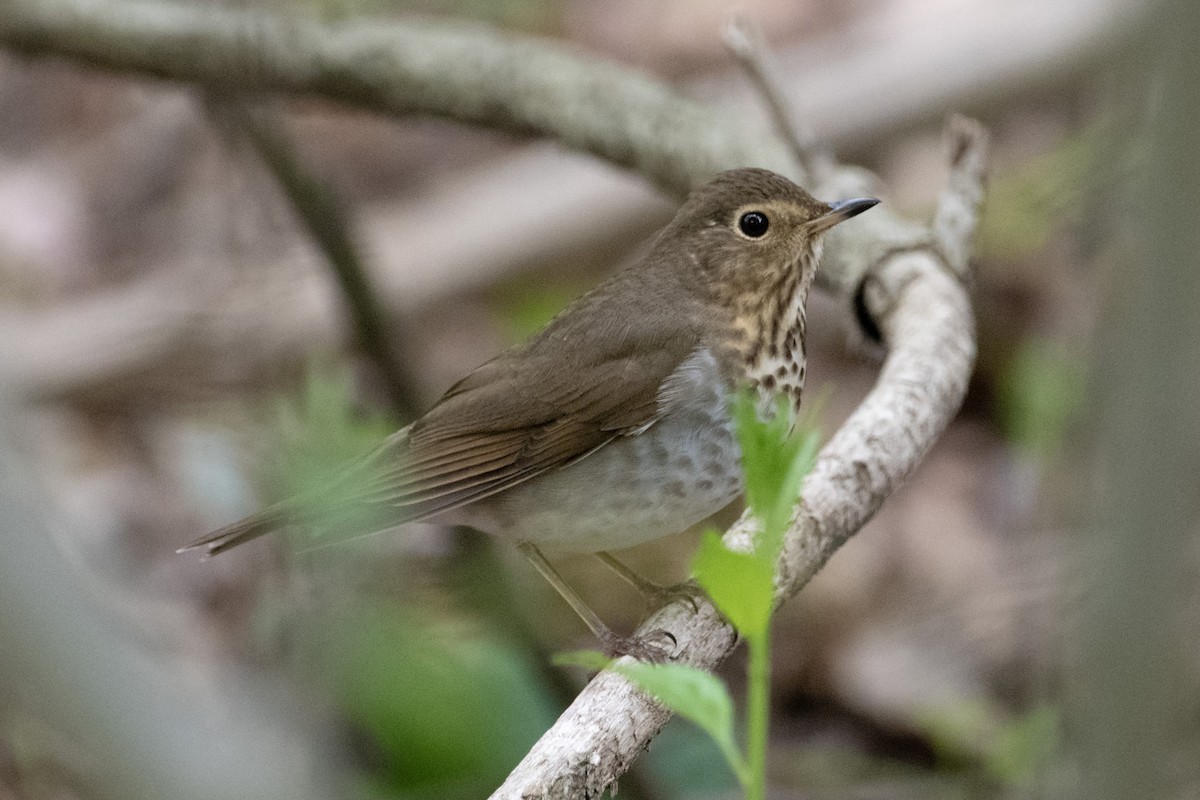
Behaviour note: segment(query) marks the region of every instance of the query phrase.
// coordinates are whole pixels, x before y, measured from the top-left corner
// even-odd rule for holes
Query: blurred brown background
[[[323,259],[243,129],[198,89],[0,52],[0,386],[4,387],[5,491],[0,517],[8,573],[0,698],[0,798],[353,796],[483,797],[555,716],[582,676],[546,667],[546,652],[591,645],[577,620],[510,547],[427,526],[312,550],[306,542],[263,541],[206,562],[174,549],[278,496],[323,458],[351,453],[398,424],[387,383],[354,344],[344,300]],[[797,106],[843,159],[878,171],[893,209],[926,216],[944,179],[942,120],[952,110],[979,116],[994,134],[993,179],[977,247],[978,369],[963,411],[914,477],[777,618],[772,772],[783,798],[1063,797],[1079,785],[1066,687],[1080,654],[1075,611],[1087,598],[1076,547],[1089,530],[1092,390],[1104,358],[1097,335],[1125,284],[1127,181],[1148,156],[1136,124],[1154,66],[1134,40],[1139,4],[1101,0],[854,0],[752,0],[739,7],[768,31]],[[633,252],[674,206],[636,178],[551,146],[425,119],[386,120],[321,102],[275,104],[273,123],[305,170],[337,198],[387,313],[388,345],[404,365],[406,401],[421,409],[466,371],[526,335]],[[730,5],[692,0],[427,0],[306,0],[260,4],[280,13],[332,16],[452,15],[564,40],[585,52],[639,67],[753,118],[762,109],[719,40]],[[813,298],[809,397],[823,396],[822,426],[830,434],[870,386],[878,363],[827,299]],[[623,798],[733,797],[733,781],[701,736],[677,720],[621,788]],[[614,627],[631,630],[645,610],[639,597],[588,558],[564,562],[564,572]],[[629,562],[662,581],[684,577],[695,531],[628,552]],[[1180,693],[1191,736],[1197,728],[1194,614]],[[1177,554],[1194,574],[1194,535]],[[737,687],[742,666],[736,657],[723,673]]]

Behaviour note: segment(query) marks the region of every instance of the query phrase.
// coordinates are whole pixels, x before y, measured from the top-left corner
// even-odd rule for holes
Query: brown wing
[[[428,413],[384,444],[372,457],[350,469],[337,484],[348,489],[352,502],[368,508],[366,519],[388,521],[372,530],[424,518],[508,489],[540,474],[583,458],[618,437],[640,431],[656,422],[662,383],[702,344],[695,311],[677,289],[639,274],[626,273],[627,279],[645,282],[629,301],[614,305],[602,290],[584,296],[524,346],[487,363],[453,386]],[[216,553],[287,524],[306,521],[302,503],[288,502],[217,531],[188,546]]]
[[[645,429],[657,420],[660,386],[697,346],[688,336],[670,346],[646,350],[625,338],[619,348],[593,350],[571,362],[563,362],[555,352],[520,352],[491,361],[454,386],[424,417],[415,422],[387,456],[392,463],[367,489],[368,502],[390,504],[397,510],[398,522],[423,518],[508,489],[544,472],[578,460],[620,436]]]

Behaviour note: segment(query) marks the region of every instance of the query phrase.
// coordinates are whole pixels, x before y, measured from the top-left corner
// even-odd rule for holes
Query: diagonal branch
[[[975,355],[973,314],[962,282],[946,268],[940,249],[952,250],[969,238],[979,211],[980,190],[969,192],[971,218],[947,233],[948,240],[911,245],[907,228],[898,229],[895,251],[880,242],[882,257],[861,266],[873,288],[865,302],[889,352],[875,387],[824,448],[805,484],[777,571],[779,603],[793,596],[814,576],[836,550],[867,522],[922,458],[962,404]],[[599,797],[665,725],[671,714],[619,676],[604,672],[594,679],[492,796],[492,800],[530,800],[534,798]],[[710,603],[704,601],[694,614],[686,604],[671,604],[650,617],[638,632],[667,631],[679,641],[678,660],[706,669],[715,668],[735,647],[736,636]],[[969,150],[969,163],[982,166],[988,141],[977,124],[952,123],[952,151]],[[745,516],[726,533],[726,542],[743,549],[752,547],[753,522]],[[850,185],[861,180],[861,172],[841,169],[833,178]],[[955,169],[949,193],[957,193],[965,171]],[[976,189],[983,176],[975,171]]]
[[[390,402],[392,412],[399,421],[413,419],[421,412],[413,390],[417,384],[405,363],[396,353],[388,330],[387,315],[371,283],[370,276],[351,235],[349,222],[331,189],[305,169],[286,134],[282,115],[264,110],[249,109],[240,98],[205,97],[205,106],[214,118],[227,121],[231,127],[230,135],[241,134],[248,141],[277,182],[309,236],[322,253],[344,297],[360,348],[376,369]]]

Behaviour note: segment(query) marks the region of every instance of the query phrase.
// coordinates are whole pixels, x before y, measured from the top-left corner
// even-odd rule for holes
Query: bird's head
[[[655,246],[672,253],[670,261],[680,267],[712,308],[727,315],[739,334],[740,348],[752,357],[763,349],[784,345],[774,339],[784,336],[789,328],[799,328],[796,338],[803,336],[803,304],[816,271],[822,235],[834,226],[876,205],[879,201],[870,197],[830,203],[822,202],[785,177],[764,169],[746,168],[723,172],[693,191]]]

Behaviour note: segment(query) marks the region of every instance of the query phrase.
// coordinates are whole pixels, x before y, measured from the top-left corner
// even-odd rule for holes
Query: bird
[[[610,654],[644,655],[648,648],[609,629],[564,582],[542,551],[594,553],[641,589],[652,588],[607,553],[685,530],[729,504],[743,492],[740,453],[731,416],[732,397],[744,386],[771,403],[781,398],[798,408],[806,376],[806,301],[819,261],[825,232],[879,203],[874,197],[824,203],[785,176],[761,168],[722,171],[690,193],[672,220],[651,239],[645,254],[575,300],[530,339],[488,361],[452,385],[421,417],[391,436],[339,480],[349,501],[371,512],[357,517],[379,530],[421,520],[466,526],[512,541],[577,611]],[[182,548],[214,555],[279,528],[303,524],[312,517],[300,500],[289,500],[220,529]]]

